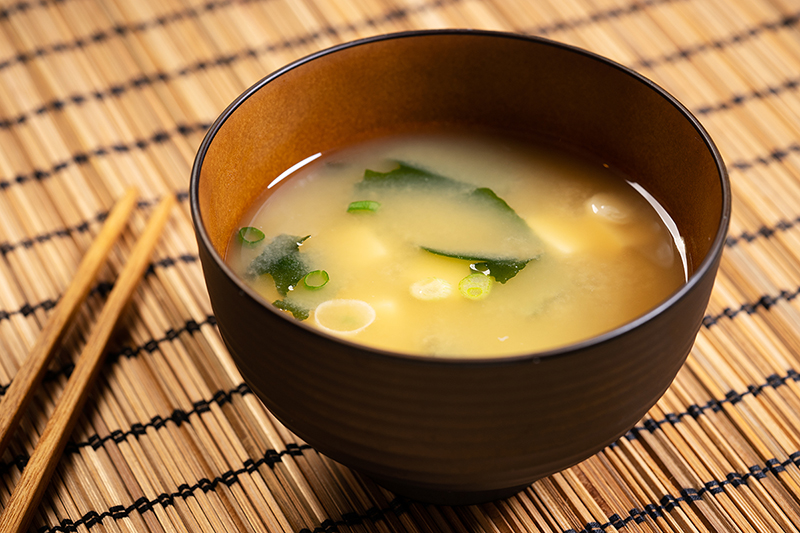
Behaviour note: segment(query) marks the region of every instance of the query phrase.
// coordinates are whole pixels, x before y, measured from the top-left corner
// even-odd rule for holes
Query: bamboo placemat
[[[112,347],[100,380],[60,462],[32,529],[43,532],[320,531],[432,532],[797,531],[800,525],[800,154],[800,1],[780,0],[31,0],[3,3],[0,14],[0,392],[4,392],[115,199],[132,183],[143,193],[134,221],[115,250],[0,464],[0,501],[7,502],[99,309],[151,209],[164,194],[176,194],[180,200]],[[204,286],[186,201],[189,171],[196,148],[211,121],[246,87],[289,61],[337,43],[378,33],[436,27],[473,27],[537,34],[590,49],[642,72],[682,100],[709,129],[729,167],[734,193],[734,216],[718,280],[698,341],[673,386],[632,432],[584,463],[534,484],[516,497],[484,505],[458,508],[430,506],[398,498],[314,451],[275,421],[244,384],[220,341]]]

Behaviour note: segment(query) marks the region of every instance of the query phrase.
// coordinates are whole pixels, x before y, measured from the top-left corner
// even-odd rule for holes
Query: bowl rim
[[[490,30],[449,28],[405,31],[376,35],[335,45],[315,52],[291,62],[260,79],[232,101],[210,126],[197,150],[190,176],[189,198],[191,214],[196,235],[203,243],[217,267],[243,291],[269,311],[299,327],[340,344],[348,345],[378,356],[407,360],[422,364],[483,366],[509,364],[565,356],[608,342],[655,319],[688,293],[706,276],[724,247],[730,221],[732,193],[728,173],[722,157],[711,137],[693,113],[659,85],[630,68],[598,54],[575,46],[538,36]],[[595,60],[617,70],[654,91],[680,112],[695,130],[712,155],[719,175],[722,194],[722,208],[716,234],[704,259],[681,286],[667,298],[645,313],[619,327],[587,339],[543,351],[497,356],[454,356],[438,357],[400,352],[372,347],[329,334],[300,322],[276,309],[232,271],[214,247],[202,221],[199,203],[199,179],[205,157],[216,135],[227,120],[246,100],[272,81],[293,70],[317,59],[348,49],[373,43],[399,39],[435,36],[450,36],[457,35],[520,40],[557,48]]]

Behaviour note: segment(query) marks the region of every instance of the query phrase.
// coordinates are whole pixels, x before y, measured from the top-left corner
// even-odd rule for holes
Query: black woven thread
[[[585,16],[569,20],[562,20],[552,23],[535,27],[518,30],[522,33],[526,33],[536,35],[546,35],[567,30],[573,30],[585,26],[596,24],[604,21],[617,19],[629,15],[640,13],[646,9],[652,7],[665,4],[675,3],[684,0],[643,0],[643,1],[591,13]]]
[[[210,127],[211,123],[200,123],[192,125],[177,125],[174,130],[156,132],[146,139],[140,139],[127,143],[117,143],[112,145],[99,147],[86,152],[81,152],[73,154],[67,159],[54,164],[49,169],[35,169],[26,174],[19,174],[11,178],[0,178],[0,190],[7,189],[13,185],[20,185],[30,181],[41,181],[57,175],[74,165],[85,165],[92,159],[105,157],[117,153],[125,153],[133,151],[143,151],[155,144],[162,144],[177,136],[185,137],[197,133],[203,133]],[[6,122],[0,121],[0,129]],[[85,232],[88,227],[80,230]],[[0,245],[0,251],[4,250]]]
[[[0,321],[5,320],[17,315],[21,315],[26,317],[40,309],[47,310],[52,309],[56,304],[58,302],[51,299],[47,299],[41,302],[33,304],[25,303],[19,309],[13,310],[0,310]]]
[[[740,170],[747,170],[758,165],[763,166],[768,166],[776,163],[780,163],[792,153],[800,153],[800,144],[796,143],[793,143],[783,148],[776,148],[771,152],[765,156],[760,156],[749,161],[736,161],[729,164],[729,168]]]
[[[766,388],[776,389],[784,385],[788,381],[800,382],[800,375],[797,371],[791,369],[783,376],[773,374],[767,377],[765,383],[757,385],[749,385],[746,391],[741,392],[733,391],[727,392],[724,399],[711,399],[704,406],[690,405],[685,412],[666,414],[663,420],[645,419],[640,426],[634,427],[626,436],[630,439],[638,438],[638,433],[646,431],[652,433],[658,430],[662,425],[667,424],[675,425],[680,423],[681,419],[687,416],[697,419],[707,410],[720,411],[725,403],[733,405],[740,402],[746,396],[757,396]]]
[[[35,303],[24,303],[19,309],[9,310],[0,310],[0,321],[9,319],[14,316],[21,315],[26,317],[40,309],[47,311],[55,307],[59,300],[47,299],[43,301]],[[190,254],[182,254],[176,257],[167,257],[149,264],[145,271],[144,278],[154,273],[156,268],[167,268],[172,267],[180,263],[187,264],[193,263],[199,260],[198,256]],[[113,283],[107,282],[100,282],[90,289],[89,295],[97,295],[104,298],[109,294],[113,287]]]
[[[109,215],[109,211],[104,211],[97,214],[94,218],[69,227],[58,228],[47,232],[29,237],[15,243],[5,242],[0,244],[0,255],[4,256],[20,248],[28,249],[33,248],[36,244],[40,244],[58,238],[67,238],[75,234],[85,233],[89,231],[91,224],[104,222]],[[142,209],[152,206],[155,202],[146,200],[142,200],[137,203],[137,208]],[[188,191],[180,191],[175,194],[179,201],[185,201],[188,197]]]
[[[161,344],[167,342],[171,342],[183,333],[188,333],[192,334],[200,329],[203,325],[210,325],[215,326],[217,322],[215,316],[209,315],[205,320],[198,322],[193,319],[187,320],[183,326],[166,331],[163,337],[150,339],[144,343],[137,346],[126,346],[116,350],[112,351],[107,354],[107,362],[112,363],[116,361],[119,357],[133,358],[144,352],[151,353],[158,349]]]
[[[63,3],[67,0],[49,0],[28,1],[22,0],[1,9],[0,10],[0,21],[6,21],[14,15],[24,13],[36,7],[46,7],[51,4],[55,5],[56,4]]]
[[[769,239],[781,232],[784,232],[794,228],[800,223],[800,216],[787,220],[780,220],[770,227],[766,226],[762,226],[753,232],[744,231],[737,236],[727,236],[725,244],[730,247],[735,246],[742,242],[750,243],[758,239],[764,238]],[[748,161],[742,160],[732,162],[728,164],[729,168],[741,171],[745,171],[758,166],[768,166],[782,163],[788,157],[793,154],[800,154],[800,144],[793,143],[782,148],[775,148],[768,154],[764,156],[760,156]]]
[[[644,505],[642,509],[632,507],[625,518],[616,513],[609,516],[605,523],[593,522],[586,523],[580,533],[596,533],[610,528],[621,529],[631,522],[641,523],[647,519],[656,520],[684,505],[689,505],[700,500],[707,494],[713,497],[724,492],[726,487],[736,488],[749,483],[751,478],[759,480],[770,474],[777,476],[783,473],[789,464],[800,465],[800,450],[781,463],[776,459],[767,460],[763,466],[753,464],[746,473],[731,472],[722,480],[709,480],[699,488],[688,487],[679,489],[679,495],[663,494],[658,502]],[[171,506],[176,498],[188,498],[199,490],[206,492],[216,489],[221,484],[228,486],[238,480],[239,476],[252,473],[262,464],[271,466],[274,455],[282,455],[274,450],[269,450],[257,461],[247,460],[241,469],[228,471],[210,480],[206,478],[200,479],[193,485],[183,484],[170,494],[164,493],[152,500],[141,498],[126,507],[120,505],[111,507],[104,512],[90,511],[76,521],[64,520],[58,526],[40,528],[38,533],[74,532],[82,525],[89,529],[105,518],[123,519],[134,512],[145,513],[157,505],[164,507]],[[383,510],[373,507],[360,514],[354,511],[343,513],[339,520],[325,519],[315,529],[303,528],[298,532],[315,533],[328,533],[338,531],[338,527],[358,525],[367,521],[376,522],[383,519],[389,513],[399,516],[407,512],[414,501],[399,497],[392,500]],[[571,528],[561,533],[578,533]],[[303,446],[304,451],[312,448]]]
[[[67,238],[74,234],[78,234],[88,232],[90,224],[102,222],[108,217],[108,211],[99,214],[89,221],[84,221],[76,225],[69,227],[60,228],[12,243],[6,242],[0,244],[0,255],[4,256],[21,247],[27,249],[32,248],[35,244],[49,241],[55,238]]]
[[[777,233],[786,231],[796,226],[800,221],[800,216],[788,221],[784,220],[778,221],[773,227],[761,226],[754,234],[744,230],[739,236],[728,236],[724,244],[729,247],[733,247],[742,242],[750,243],[758,239],[763,238],[770,239]]]
[[[652,68],[664,64],[668,64],[685,61],[698,54],[709,51],[719,51],[734,45],[739,45],[766,32],[776,32],[788,28],[794,28],[800,21],[800,14],[796,13],[770,21],[766,21],[754,26],[749,27],[723,38],[686,47],[653,59],[645,59],[633,65],[633,69],[646,68]]]
[[[170,72],[157,72],[149,74],[140,74],[135,77],[111,86],[84,93],[78,93],[47,102],[29,112],[23,113],[15,117],[0,119],[0,129],[8,129],[26,123],[32,116],[55,111],[62,111],[66,106],[81,105],[89,100],[102,101],[119,97],[131,90],[140,90],[145,87],[165,83],[213,68],[228,66],[245,58],[257,58],[262,55],[306,45],[325,35],[337,35],[342,31],[356,31],[372,28],[380,24],[408,18],[410,15],[445,6],[459,3],[463,0],[437,0],[408,8],[390,10],[377,17],[365,19],[356,23],[344,24],[335,28],[331,26],[323,29],[255,49],[251,48],[199,61],[176,69]]]
[[[604,524],[592,523],[587,524],[581,533],[588,533],[599,530],[606,531],[610,526],[619,529],[630,521],[642,522],[644,516],[656,519],[670,512],[684,504],[690,504],[701,499],[705,494],[716,495],[724,492],[727,485],[735,488],[748,483],[751,478],[758,480],[763,479],[769,473],[777,476],[784,472],[786,466],[790,464],[800,465],[800,452],[793,452],[786,461],[780,462],[776,459],[768,459],[763,466],[754,465],[749,468],[747,473],[742,474],[735,472],[727,474],[725,480],[711,480],[707,482],[700,488],[681,488],[678,496],[667,494],[663,495],[657,504],[650,504],[641,509],[635,508],[630,510],[628,516],[623,518],[616,514],[610,516],[608,521]]]
[[[727,100],[711,105],[704,106],[694,109],[695,113],[702,116],[739,107],[751,100],[758,100],[777,95],[789,91],[794,92],[800,85],[800,77],[784,80],[780,85],[774,86],[767,86],[761,89],[754,90],[744,94],[733,96]]]
[[[240,476],[252,474],[258,467],[269,462],[274,455],[283,455],[283,452],[278,453],[269,449],[260,460],[248,460],[244,467],[235,471],[230,470],[212,479],[203,478],[193,485],[184,484],[178,487],[175,492],[161,494],[151,501],[141,497],[127,507],[119,505],[110,507],[105,512],[89,511],[77,520],[63,519],[57,527],[42,527],[37,530],[39,533],[76,532],[81,525],[89,529],[101,522],[105,518],[110,517],[116,520],[125,518],[135,511],[141,514],[152,510],[157,504],[163,507],[171,506],[177,498],[189,498],[199,490],[206,492],[214,490],[221,484],[229,486],[237,482]],[[361,514],[354,512],[343,513],[339,520],[325,519],[315,529],[303,528],[299,531],[319,533],[338,531],[338,527],[362,524],[366,521],[376,522],[382,520],[390,513],[398,517],[407,512],[410,501],[402,497],[397,497],[388,503],[387,508],[379,509],[374,507]],[[299,447],[306,451],[311,449],[307,444]]]
[[[252,473],[254,469],[264,464],[268,464],[272,457],[285,455],[286,451],[278,452],[269,449],[260,460],[248,460],[243,468],[234,471],[230,470],[212,479],[202,478],[193,485],[184,484],[177,487],[173,493],[162,493],[152,500],[148,500],[142,496],[127,507],[120,505],[113,506],[100,513],[96,511],[89,511],[80,518],[74,521],[67,519],[62,520],[58,526],[48,527],[42,527],[36,530],[40,533],[77,532],[79,527],[83,526],[89,529],[98,524],[104,519],[110,517],[116,520],[124,519],[134,512],[142,514],[151,510],[156,506],[169,507],[178,498],[186,499],[192,496],[199,490],[205,492],[215,490],[220,485],[230,486],[238,481],[239,476]],[[348,517],[338,522],[328,521],[332,526],[341,525],[347,525],[352,522],[354,513],[348,513]],[[396,512],[391,503],[388,508],[380,511],[381,516],[387,512]],[[332,531],[327,528],[322,529],[318,528],[313,531]],[[312,449],[307,445],[302,445],[303,450]]]
[[[32,304],[27,302],[18,309],[9,311],[7,310],[0,310],[0,321],[5,320],[17,315],[21,315],[25,317],[36,312],[38,309],[49,310],[57,306],[58,300],[46,299],[44,301]],[[89,295],[98,295],[104,298],[111,290],[114,284],[107,282],[100,282],[89,290]]]
[[[768,310],[776,304],[782,301],[790,301],[796,298],[800,292],[800,287],[792,290],[783,290],[777,295],[763,295],[755,302],[747,302],[742,304],[737,308],[726,308],[716,315],[706,315],[703,319],[702,323],[704,327],[709,328],[713,326],[721,319],[732,319],[743,313],[750,314],[756,313],[761,309]]]
[[[146,423],[134,423],[128,431],[117,429],[102,437],[96,434],[90,435],[85,441],[77,442],[70,441],[65,448],[65,453],[76,453],[83,448],[99,449],[107,442],[121,443],[132,437],[137,438],[145,434],[148,428],[160,429],[170,422],[178,426],[189,421],[192,416],[208,411],[211,404],[216,403],[220,405],[230,400],[235,395],[243,396],[253,393],[245,383],[241,383],[236,387],[228,391],[217,391],[210,400],[201,400],[195,403],[192,410],[188,411],[177,409],[166,417],[156,416]],[[271,459],[265,457],[257,466],[261,464],[275,464],[283,455],[296,453],[307,448],[293,444],[288,446],[286,450],[269,454]],[[0,462],[0,475],[4,475],[13,466],[23,469],[30,457],[24,454],[13,457],[11,461],[5,462]]]
[[[59,54],[82,49],[93,43],[99,43],[131,34],[139,33],[154,28],[163,27],[176,22],[198,18],[205,13],[226,7],[233,4],[232,0],[209,0],[202,4],[162,15],[152,19],[140,22],[109,27],[69,41],[62,41],[19,53],[0,61],[0,70],[19,64],[25,64],[36,58],[41,58],[54,54]],[[21,11],[12,7],[0,11],[0,20]],[[261,0],[238,0],[237,3],[248,3]],[[66,0],[52,0],[53,4],[64,2]],[[37,5],[46,6],[48,2],[40,1]],[[19,2],[16,6],[29,3],[27,2]]]

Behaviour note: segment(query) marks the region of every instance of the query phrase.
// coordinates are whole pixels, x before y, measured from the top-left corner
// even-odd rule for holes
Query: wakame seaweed
[[[470,261],[474,263],[485,263],[486,268],[491,276],[498,282],[503,284],[520,272],[529,262],[538,258],[533,258],[520,260],[498,259],[462,255],[424,247],[420,247],[424,250],[437,255]]]
[[[246,273],[251,276],[270,274],[274,281],[278,292],[284,296],[308,273],[312,270],[300,253],[299,247],[309,236],[301,237],[283,234],[274,238],[251,263]]]
[[[497,213],[514,227],[517,234],[526,240],[536,242],[537,238],[522,217],[490,188],[474,186],[458,180],[430,172],[401,161],[397,161],[397,167],[387,172],[379,172],[365,169],[363,180],[355,185],[357,192],[362,194],[368,192],[379,193],[384,190],[399,190],[403,188],[416,189],[428,189],[431,194],[440,194],[443,201],[451,198],[455,201],[462,202],[475,206],[475,211],[480,212],[484,207]],[[477,262],[486,262],[491,276],[501,283],[505,283],[521,271],[531,261],[539,258],[540,253],[531,256],[517,257],[495,256],[460,250],[446,250],[439,246],[429,246],[419,245],[421,249],[438,255]]]
[[[532,233],[526,222],[501,198],[494,193],[491,189],[484,187],[474,189],[470,194],[469,192],[469,199],[475,201],[483,202],[495,209],[504,212],[517,224],[523,226],[527,231]]]
[[[310,309],[301,305],[294,301],[287,299],[282,300],[277,300],[273,302],[273,305],[279,309],[289,312],[294,316],[294,318],[302,321],[309,318]]]
[[[357,189],[362,190],[379,187],[410,187],[419,188],[423,187],[444,189],[463,194],[466,200],[483,202],[493,208],[512,216],[516,222],[527,226],[524,220],[501,198],[489,188],[483,187],[477,188],[469,184],[422,169],[415,167],[403,162],[398,162],[398,167],[386,173],[376,172],[369,169],[365,170],[363,180],[356,185]]]
[[[432,173],[426,170],[417,168],[403,162],[398,162],[398,167],[385,173],[365,169],[363,181],[357,184],[357,188],[361,190],[373,187],[404,187],[408,186],[417,187],[441,187],[456,190],[461,190],[467,193],[470,191],[470,186],[462,182],[446,177]]]

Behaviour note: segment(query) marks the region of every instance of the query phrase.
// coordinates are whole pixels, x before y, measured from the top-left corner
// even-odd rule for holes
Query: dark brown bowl
[[[191,205],[205,278],[221,334],[247,383],[279,420],[316,449],[398,493],[437,503],[473,503],[511,495],[535,480],[586,459],[628,431],[667,389],[689,352],[704,315],[722,251],[730,213],[730,187],[724,165],[711,139],[693,116],[669,94],[632,71],[592,53],[539,38],[481,31],[447,30],[385,35],[339,46],[302,59],[266,77],[240,96],[214,123],[199,150],[191,176]],[[599,156],[628,172],[666,207],[685,238],[692,271],[688,283],[647,314],[615,330],[585,342],[542,353],[487,359],[435,359],[370,349],[322,334],[274,309],[233,273],[223,261],[228,243],[244,212],[273,178],[304,158],[400,129],[424,128],[434,123],[464,124],[544,137]]]

